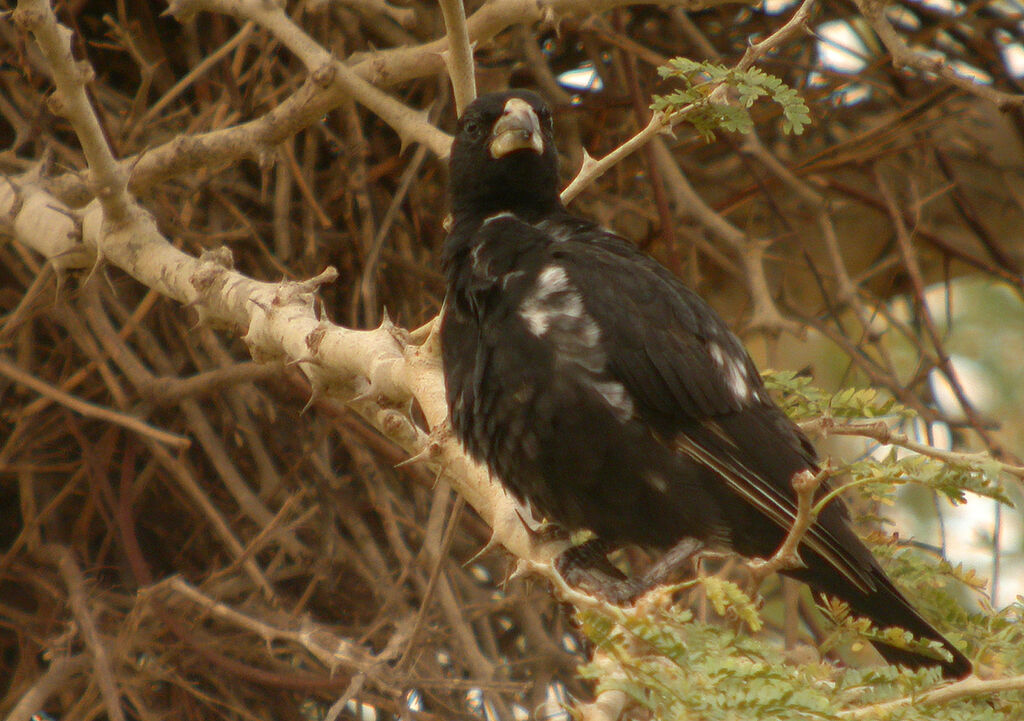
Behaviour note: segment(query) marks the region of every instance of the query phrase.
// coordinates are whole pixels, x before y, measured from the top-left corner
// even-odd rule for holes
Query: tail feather
[[[939,642],[951,656],[951,660],[941,660],[910,650],[875,641],[871,642],[887,662],[915,669],[939,665],[945,678],[961,678],[972,673],[972,663],[956,647],[919,614],[876,563],[871,574],[875,582],[875,590],[866,593],[855,588],[840,574],[818,557],[811,559],[804,556],[809,568],[787,572],[792,576],[810,585],[814,590],[846,602],[854,614],[868,618],[878,628],[899,627],[905,629],[917,637]]]

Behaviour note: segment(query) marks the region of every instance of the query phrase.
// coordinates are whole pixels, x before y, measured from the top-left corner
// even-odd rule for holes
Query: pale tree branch
[[[126,192],[127,176],[117,162],[104,137],[102,128],[92,109],[85,87],[94,77],[94,71],[88,62],[76,62],[71,48],[72,31],[58,23],[51,7],[45,0],[20,0],[12,20],[33,35],[52,71],[56,92],[51,99],[51,107],[56,114],[67,117],[74,127],[91,172],[91,189],[104,208],[110,222],[121,222],[128,215],[130,200]]]
[[[176,249],[157,231],[150,216],[136,206],[130,207],[129,220],[100,239],[100,209],[93,205],[83,214],[81,243],[95,253],[101,246],[103,257],[149,287],[194,308],[203,321],[247,329],[245,339],[254,358],[263,362],[300,362],[316,393],[341,392],[365,418],[413,455],[428,461],[445,475],[495,532],[493,538],[516,556],[533,559],[552,576],[556,574],[550,563],[562,546],[538,547],[519,517],[519,508],[482,467],[468,458],[456,440],[445,429],[447,410],[439,360],[434,347],[405,345],[394,325],[387,321],[378,329],[366,331],[349,330],[317,318],[314,307],[314,290],[337,276],[332,269],[304,282],[267,283],[253,280],[232,270],[223,254],[210,254],[199,260]],[[418,431],[402,411],[414,397],[436,433],[429,437]],[[52,246],[43,232],[14,236],[18,241],[43,253]],[[48,202],[29,205],[11,201],[8,206],[22,209],[20,215],[40,207],[59,208],[59,202],[51,198]],[[15,217],[14,227],[38,228],[38,222]]]
[[[689,105],[669,115],[655,112],[646,126],[599,161],[585,155],[583,166],[569,185],[562,192],[562,201],[568,203],[610,168],[641,148],[663,133],[671,134],[671,129],[682,122],[697,109],[695,105]],[[813,6],[813,0],[804,0],[791,19],[774,33],[760,42],[749,46],[736,67],[740,70],[748,69],[765,56],[805,30],[807,18]],[[706,103],[729,103],[729,89],[725,83],[718,83],[710,92]]]
[[[801,424],[802,431],[811,434],[819,434],[824,438],[834,435],[869,438],[885,445],[898,446],[914,452],[943,462],[961,466],[976,467],[982,464],[995,464],[1001,471],[1024,480],[1024,466],[1014,465],[996,460],[987,452],[970,453],[943,450],[914,440],[904,433],[894,430],[886,421],[858,422],[842,422],[830,417],[823,417]]]
[[[419,139],[439,157],[447,156],[451,137],[425,122],[421,112],[396,107],[392,98],[373,86],[389,87],[444,71],[444,54],[450,48],[447,36],[420,45],[382,49],[363,59],[355,57],[339,71],[336,64],[315,63],[320,54],[301,34],[287,29],[283,34],[292,42],[290,48],[302,58],[311,74],[310,80],[261,118],[222,129],[178,137],[121,161],[122,172],[130,172],[129,189],[138,194],[170,178],[199,169],[224,166],[244,157],[256,156],[318,120],[351,97],[375,112],[380,108],[405,143]],[[466,20],[469,45],[484,43],[515,24],[529,25],[540,22],[556,23],[559,17],[596,13],[632,4],[631,0],[496,0],[486,3]],[[70,173],[47,182],[48,189],[65,203],[78,207],[93,198],[83,175]],[[276,11],[253,9],[254,0],[244,0],[236,12],[229,5],[224,10],[241,18],[251,11],[276,26]],[[693,11],[725,4],[727,0],[679,0],[676,4]],[[185,10],[205,7],[202,0],[183,0]]]
[[[61,656],[51,661],[47,669],[22,696],[6,717],[6,721],[32,721],[40,709],[45,707],[49,699],[60,691],[66,686],[71,678],[85,670],[89,665],[87,654],[83,653],[72,656]]]
[[[877,0],[854,0],[854,3],[879,37],[891,56],[893,66],[897,68],[910,67],[923,73],[936,75],[947,83],[995,105],[1001,110],[1006,111],[1024,104],[1024,94],[1012,94],[997,90],[956,73],[946,60],[940,57],[934,57],[910,48],[885,15],[886,4]]]
[[[445,23],[450,48],[443,55],[453,86],[457,112],[460,116],[466,107],[476,96],[476,89],[472,45],[469,38],[464,7],[462,0],[439,0]]]
[[[66,83],[58,82],[59,109],[94,147],[85,153],[89,168],[77,174],[69,173],[45,186],[36,176],[0,178],[0,221],[9,220],[18,253],[37,249],[55,270],[88,267],[100,259],[123,269],[147,287],[194,308],[202,323],[228,325],[245,339],[253,358],[263,367],[299,367],[308,379],[314,396],[344,399],[368,423],[450,482],[493,530],[493,539],[523,561],[519,566],[552,581],[558,595],[581,608],[598,602],[566,585],[550,563],[565,542],[547,542],[524,527],[519,508],[450,435],[438,347],[436,318],[410,335],[387,320],[377,330],[351,331],[323,318],[318,298],[324,285],[337,279],[331,267],[303,282],[263,283],[233,269],[229,253],[205,252],[200,258],[180,251],[158,229],[155,220],[128,195],[150,189],[163,193],[160,183],[170,178],[191,180],[190,169],[203,171],[246,157],[269,157],[275,145],[319,121],[325,113],[355,99],[397,132],[403,143],[418,142],[417,163],[429,152],[439,157],[447,153],[450,137],[438,129],[421,112],[381,89],[440,72],[447,63],[460,111],[476,92],[472,89],[472,49],[514,24],[554,26],[567,14],[581,15],[630,4],[620,0],[585,2],[584,0],[491,0],[467,20],[456,0],[444,0],[447,36],[422,44],[367,53],[340,61],[303,30],[275,3],[182,0],[173,9],[185,14],[207,9],[238,17],[243,25],[184,85],[168,83],[162,106],[141,116],[154,120],[199,75],[252,40],[250,28],[258,24],[306,66],[308,81],[289,95],[279,90],[273,97],[277,107],[251,121],[200,135],[183,135],[118,163],[98,129],[100,125],[88,104],[66,103],[63,96],[78,93],[89,71],[70,57],[70,44],[52,61],[63,64]],[[172,589],[224,623],[270,639],[296,644],[328,666],[350,664],[357,674],[332,712],[339,713],[346,699],[361,696],[365,684],[399,695],[418,681],[382,664],[398,658],[416,660],[417,629],[433,627],[433,618],[449,622],[445,633],[470,648],[468,687],[479,679],[501,685],[502,665],[483,640],[477,618],[463,612],[474,599],[449,579],[450,565],[436,557],[437,545],[425,545],[423,554],[397,555],[402,574],[413,574],[407,588],[422,592],[406,611],[404,588],[387,601],[403,609],[383,652],[329,633],[323,638],[300,634],[310,627],[268,623],[249,607],[220,600],[221,596],[204,585]],[[566,193],[569,198],[636,149],[654,141],[659,169],[673,165],[683,178],[674,196],[681,212],[690,212],[738,260],[754,304],[753,322],[782,328],[785,322],[774,303],[764,263],[769,245],[757,231],[750,234],[714,210],[684,177],[660,133],[680,118],[657,118],[624,146],[599,161],[590,159]],[[289,594],[276,595],[287,547],[263,569],[264,558],[273,550],[275,533],[292,500],[245,545],[236,538],[231,522],[194,479],[178,481],[198,517],[209,517],[215,544],[222,543],[234,561],[227,570],[234,573],[240,565],[248,576],[239,586],[260,588],[276,608]],[[758,141],[747,149],[810,208],[818,208],[819,229],[830,253],[839,258],[838,234],[822,202],[825,193],[790,171]],[[764,574],[797,566],[800,541],[814,520],[813,495],[821,479],[801,476],[794,479],[798,500],[796,518],[779,550],[759,568]],[[815,3],[802,2],[784,27],[749,48],[736,68],[748,68],[802,30]],[[125,422],[125,405],[112,417],[94,416],[138,431],[152,467],[163,465],[171,475],[189,476],[188,460],[174,459],[155,435]],[[615,690],[600,694],[594,703],[579,707],[585,718],[605,721],[623,716],[629,697]],[[193,384],[174,382],[178,393],[207,387],[236,376],[236,372],[200,371]],[[16,378],[26,386],[74,407],[65,382],[32,384],[23,373]],[[444,507],[436,490],[424,544],[437,544]],[[409,577],[402,575],[396,582],[383,552],[378,563],[353,562],[401,588]],[[56,28],[54,47],[63,48],[65,28],[31,17],[21,23],[44,34]],[[331,210],[322,195],[307,193],[306,203],[324,209],[319,216],[329,220]],[[346,416],[346,422],[363,429],[360,438],[387,445],[369,428]],[[401,544],[407,518],[385,520]],[[856,283],[848,275],[840,279],[848,300],[855,301]],[[328,451],[317,457],[326,478],[332,476]],[[449,520],[440,548],[451,542],[456,520]],[[287,224],[288,197],[283,197],[275,210]],[[673,2],[697,10],[720,2]],[[112,705],[110,688],[100,689],[104,705]],[[390,210],[404,205],[404,190],[394,198]],[[429,570],[429,580],[409,563],[419,562]],[[253,363],[237,369],[239,376],[254,373]],[[378,229],[379,238],[388,232],[390,214]],[[135,389],[145,406],[156,398]],[[294,370],[286,372],[295,387],[301,387]],[[1024,478],[1024,469],[1007,467],[1007,472]],[[20,313],[9,316],[10,326],[21,324]],[[102,680],[103,668],[94,667],[92,678]],[[27,9],[45,0],[23,0]],[[110,390],[118,404],[126,397]],[[728,101],[725,87],[716,98]],[[107,359],[115,354],[109,348],[102,351]]]
[[[440,157],[446,157],[450,144],[450,137],[427,120],[425,112],[415,111],[396,100],[365,80],[343,63],[335,59],[292,20],[280,5],[254,0],[172,0],[167,11],[183,22],[202,10],[232,15],[244,21],[252,21],[268,30],[301,60],[309,72],[312,81],[332,95],[332,101],[338,105],[349,96],[366,107],[387,123],[399,134],[403,143],[416,142],[424,144]]]
[[[96,622],[94,613],[89,604],[83,575],[70,550],[62,546],[56,546],[49,549],[51,552],[69,592],[72,610],[84,642],[92,661],[94,670],[107,712],[112,721],[126,721],[112,669],[112,660],[109,656],[107,645],[101,637]]]
[[[989,696],[999,693],[1024,689],[1024,674],[1006,678],[984,680],[973,676],[951,684],[894,700],[839,712],[840,717],[857,719],[864,718],[888,718],[896,710],[912,705],[916,707],[947,704],[953,701],[972,697]]]
[[[81,236],[76,242],[66,237],[70,229],[60,225],[63,240],[84,246],[133,276],[137,281],[195,309],[203,322],[214,322],[247,329],[244,338],[256,360],[301,363],[316,393],[341,389],[351,398],[357,385],[361,391],[352,404],[379,429],[414,455],[421,454],[451,478],[453,484],[493,529],[495,539],[519,557],[531,557],[545,569],[561,546],[538,549],[520,519],[517,506],[486,471],[466,456],[457,441],[444,430],[447,413],[443,381],[435,347],[407,346],[389,320],[376,330],[355,332],[316,318],[314,298],[317,288],[337,277],[333,268],[305,282],[268,283],[255,281],[231,269],[227,253],[209,253],[198,260],[176,249],[159,233],[151,216],[130,200],[123,210],[123,220],[114,226],[103,223],[104,211],[93,202],[80,215],[62,207],[55,198],[24,202],[14,184],[0,184],[0,205],[16,216],[10,220],[17,240],[45,254],[55,247],[38,219],[21,217],[25,214],[57,211],[63,216],[80,218]],[[431,428],[440,430],[432,438],[422,434],[400,409],[405,407],[415,397]],[[90,128],[91,105],[70,108],[74,126]],[[32,187],[32,193],[42,198],[42,191]],[[108,148],[99,156],[112,157]],[[57,23],[51,12],[48,23]]]

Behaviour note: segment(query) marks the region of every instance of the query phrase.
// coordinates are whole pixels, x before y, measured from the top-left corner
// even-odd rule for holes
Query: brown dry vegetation
[[[0,209],[0,714],[21,721],[43,708],[65,719],[307,719],[347,698],[391,715],[424,719],[478,717],[466,694],[476,688],[497,718],[511,719],[513,706],[538,710],[552,681],[586,699],[574,670],[585,652],[564,643],[575,631],[545,583],[508,577],[509,556],[496,550],[471,561],[492,535],[487,523],[421,464],[399,465],[407,451],[380,432],[390,409],[424,425],[418,406],[380,401],[373,413],[356,414],[344,402],[361,388],[351,379],[312,401],[308,377],[285,357],[251,356],[237,324],[216,323],[104,261],[60,272],[24,238],[53,229],[15,227],[18,203]],[[721,135],[709,144],[683,126],[613,166],[573,206],[633,239],[703,291],[767,361],[778,362],[776,338],[809,325],[847,353],[851,381],[866,381],[934,419],[925,379],[932,368],[949,371],[941,334],[921,299],[925,286],[970,273],[1024,291],[1024,118],[1021,83],[1002,66],[999,43],[1022,21],[974,2],[957,18],[914,6],[919,27],[900,31],[912,64],[920,48],[937,48],[990,74],[993,84],[977,89],[893,66],[889,52],[868,29],[868,66],[854,77],[816,67],[815,41],[801,31],[758,65],[803,92],[814,122],[801,136],[782,135],[775,106],[756,106],[756,136]],[[129,178],[129,190],[168,241],[191,256],[227,247],[237,272],[261,281],[308,278],[333,265],[339,277],[318,290],[323,314],[348,328],[376,328],[384,310],[399,327],[416,328],[437,314],[444,290],[436,259],[444,235],[445,171],[435,152],[453,124],[456,107],[440,53],[446,28],[433,2],[289,2],[287,15],[358,77],[420,115],[382,117],[360,92],[322,82],[271,30],[221,13],[135,2],[60,2],[57,18],[73,31],[74,54],[94,71],[85,88],[107,143]],[[650,95],[667,90],[655,67],[674,55],[736,63],[752,37],[765,37],[785,21],[740,4],[694,3],[661,6],[587,2],[495,3],[468,6],[480,91],[518,85],[536,87],[554,102],[568,183],[587,154],[601,158],[648,123]],[[0,18],[0,168],[16,189],[35,182],[75,221],[96,192],[76,132],[53,97],[54,72],[21,19]],[[909,296],[912,322],[888,321],[919,350],[915,369],[899,370],[871,319],[887,314],[886,298]],[[955,425],[967,446],[1020,466],[987,417],[970,409]],[[553,79],[588,60],[600,71],[604,90],[574,97]],[[810,26],[838,18],[861,20],[859,3],[819,3]],[[868,100],[848,107],[832,95],[853,83],[871,88]],[[422,695],[424,712],[405,709],[412,689]]]

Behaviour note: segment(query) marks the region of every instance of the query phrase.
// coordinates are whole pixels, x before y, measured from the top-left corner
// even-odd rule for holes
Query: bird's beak
[[[488,144],[492,158],[499,159],[515,151],[529,149],[539,154],[544,153],[544,141],[538,117],[529,103],[519,98],[512,98],[507,101],[502,115],[495,125]]]

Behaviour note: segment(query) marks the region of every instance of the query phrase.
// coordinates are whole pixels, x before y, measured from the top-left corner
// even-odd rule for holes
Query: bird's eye
[[[476,119],[467,119],[463,125],[462,130],[465,135],[471,139],[477,139],[481,134],[483,130],[482,123]]]

